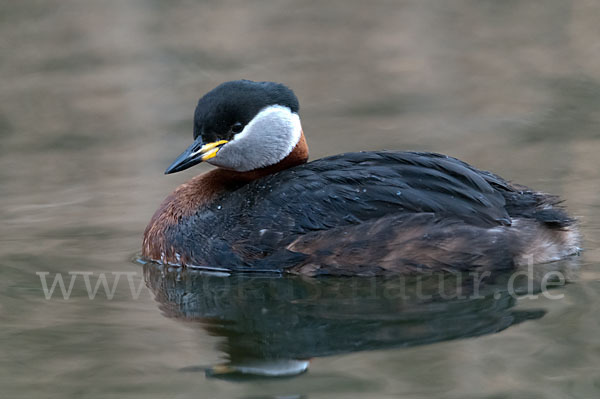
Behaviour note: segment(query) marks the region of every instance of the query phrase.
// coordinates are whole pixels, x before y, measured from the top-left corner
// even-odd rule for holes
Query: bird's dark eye
[[[243,125],[241,123],[237,122],[236,123],[232,125],[231,130],[234,133],[240,133],[243,129]]]

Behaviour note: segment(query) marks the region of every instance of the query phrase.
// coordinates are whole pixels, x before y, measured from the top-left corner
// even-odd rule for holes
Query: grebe
[[[510,183],[495,174],[477,169],[455,158],[433,153],[376,151],[340,154],[307,163],[308,149],[300,122],[298,101],[292,90],[279,83],[238,80],[221,84],[200,99],[194,112],[194,143],[175,160],[165,173],[178,172],[204,161],[218,167],[183,184],[164,200],[145,230],[142,257],[151,260],[180,266],[200,266],[231,271],[275,271],[309,275],[378,275],[392,273],[411,273],[434,270],[507,269],[533,262],[540,263],[557,260],[578,252],[578,235],[575,223],[560,206],[558,198]]]

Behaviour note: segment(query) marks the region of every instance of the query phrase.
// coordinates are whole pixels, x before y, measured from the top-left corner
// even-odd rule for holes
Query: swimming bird
[[[509,269],[527,264],[554,261],[578,252],[578,235],[576,223],[561,206],[559,198],[511,183],[492,173],[477,169],[460,160],[441,154],[425,152],[375,151],[340,154],[308,162],[308,147],[299,116],[299,103],[293,91],[280,83],[237,80],[221,84],[200,98],[194,113],[193,142],[166,170],[166,174],[182,171],[201,162],[207,162],[217,167],[184,183],[165,199],[152,218],[144,233],[142,256],[147,259],[173,265],[196,266],[233,271],[270,271],[309,275],[358,275],[363,276],[443,270],[453,271]]]

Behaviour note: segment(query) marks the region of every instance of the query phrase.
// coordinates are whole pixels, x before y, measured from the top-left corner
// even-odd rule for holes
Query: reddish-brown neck
[[[166,229],[179,223],[182,218],[190,216],[202,207],[207,205],[221,193],[234,190],[256,179],[305,163],[308,159],[308,148],[304,134],[302,132],[300,139],[290,154],[277,164],[246,172],[240,172],[221,169],[216,169],[195,177],[189,181],[181,185],[170,195],[165,199],[152,218],[144,233],[143,256],[150,259],[176,263],[173,258],[175,251],[165,240],[164,233]]]

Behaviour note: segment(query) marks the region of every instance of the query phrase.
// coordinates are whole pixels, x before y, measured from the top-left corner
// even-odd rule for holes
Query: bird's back
[[[408,152],[361,152],[337,155],[298,166],[258,179],[232,191],[225,192],[190,216],[184,218],[171,230],[169,239],[177,247],[190,249],[188,263],[244,269],[288,269],[316,273],[351,274],[378,274],[391,268],[410,269],[429,267],[428,261],[444,268],[466,268],[492,262],[511,263],[506,247],[514,245],[518,238],[514,224],[525,226],[535,235],[539,229],[557,230],[568,229],[572,222],[557,204],[556,198],[514,186],[494,174],[478,170],[459,160],[439,154]],[[448,246],[439,252],[440,239]]]

